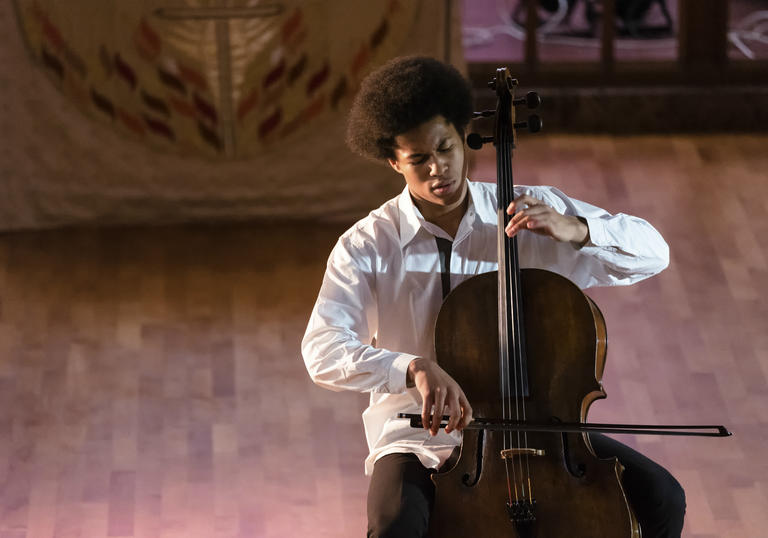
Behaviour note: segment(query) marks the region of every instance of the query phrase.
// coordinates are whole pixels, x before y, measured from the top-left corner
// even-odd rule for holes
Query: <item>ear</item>
[[[402,174],[403,174],[403,172],[398,162],[392,158],[388,158],[387,160],[389,164],[397,173]]]

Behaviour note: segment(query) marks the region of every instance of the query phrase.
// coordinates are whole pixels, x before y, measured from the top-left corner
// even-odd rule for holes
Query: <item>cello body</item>
[[[497,270],[467,279],[447,295],[435,324],[435,350],[437,363],[458,383],[472,407],[473,422],[465,426],[457,463],[447,463],[431,477],[436,487],[428,534],[433,538],[493,537],[532,538],[641,538],[641,528],[629,504],[621,482],[623,468],[617,458],[598,459],[590,443],[589,432],[728,437],[732,434],[723,426],[596,424],[586,422],[591,403],[606,396],[601,383],[606,358],[607,336],[604,319],[597,305],[567,278],[543,269],[521,269],[516,232],[507,237],[504,231],[511,219],[517,220],[517,230],[529,215],[509,217],[509,210],[526,211],[517,206],[526,198],[516,198],[511,164],[517,127],[536,132],[542,127],[540,117],[531,114],[526,121],[515,122],[515,107],[524,104],[533,109],[541,102],[536,92],[529,92],[525,98],[514,99],[515,81],[506,68],[498,68],[489,85],[498,95],[496,111],[475,112],[475,117],[495,116],[494,137],[484,137],[474,132],[466,138],[467,145],[475,150],[491,140],[496,148],[497,172]],[[398,416],[410,419],[412,427],[422,427],[422,416],[403,413]],[[445,409],[432,410],[446,421]]]
[[[430,537],[601,538],[640,538],[640,529],[620,483],[622,467],[616,459],[601,460],[594,455],[586,433],[513,433],[485,430],[465,430],[459,460],[452,468],[432,475],[437,494],[430,522]],[[521,398],[526,410],[525,420],[537,422],[584,422],[591,402],[606,397],[600,382],[604,367],[607,342],[604,318],[593,301],[568,279],[540,268],[520,270],[522,315],[528,386]],[[477,416],[497,417],[503,404],[499,391],[498,274],[494,272],[473,277],[456,287],[446,298],[437,320],[435,334],[437,362],[461,385]],[[521,497],[516,488],[529,491],[531,514],[527,517],[513,518],[507,499]],[[505,461],[500,452],[511,443],[544,453],[516,456]]]

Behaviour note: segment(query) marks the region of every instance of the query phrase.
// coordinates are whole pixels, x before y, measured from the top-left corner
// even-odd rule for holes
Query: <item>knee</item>
[[[654,497],[656,510],[667,514],[671,517],[682,519],[685,513],[686,507],[686,502],[685,491],[679,482],[669,473],[665,471],[656,480]]]
[[[671,509],[685,510],[685,492],[683,488],[673,475],[661,466],[655,464],[644,467],[635,466],[625,470],[624,481],[630,496],[637,496],[643,503],[654,509],[667,506]]]
[[[670,474],[665,471],[654,476],[650,483],[645,483],[646,487],[636,491],[631,501],[640,522],[643,532],[643,537],[655,538],[679,537],[682,531],[686,507],[685,491],[678,481]]]
[[[670,512],[673,513],[682,520],[685,514],[686,508],[686,498],[684,489],[678,481],[671,475],[669,476],[667,487],[668,494],[667,497],[667,502]]]

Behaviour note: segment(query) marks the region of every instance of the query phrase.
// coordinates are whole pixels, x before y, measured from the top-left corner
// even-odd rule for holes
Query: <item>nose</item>
[[[431,176],[439,177],[442,176],[445,170],[445,160],[441,159],[438,156],[434,155],[430,158],[429,171]]]

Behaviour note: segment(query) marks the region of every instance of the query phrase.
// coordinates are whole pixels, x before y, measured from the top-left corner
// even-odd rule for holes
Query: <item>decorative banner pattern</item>
[[[157,10],[168,7],[160,0],[140,2],[104,2],[100,0],[18,0],[18,10],[27,41],[56,86],[93,118],[109,122],[125,134],[168,150],[223,158],[259,155],[289,135],[312,128],[326,114],[341,113],[365,74],[403,48],[420,2],[399,0],[337,0],[329,1],[313,0],[285,6],[276,16],[207,18],[200,14],[209,2],[194,0],[176,2],[174,6],[201,10],[192,17],[165,17]],[[242,1],[227,9],[246,9],[254,3]],[[88,14],[88,31],[82,31],[82,14]],[[227,51],[218,50],[222,43],[230,43]]]

